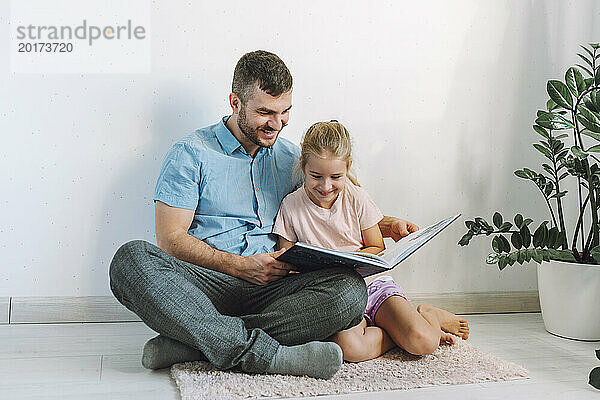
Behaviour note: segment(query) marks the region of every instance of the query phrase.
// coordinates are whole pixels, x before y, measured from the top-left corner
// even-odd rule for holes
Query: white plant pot
[[[537,266],[538,288],[543,320],[547,331],[551,333],[565,338],[588,341],[600,341],[600,265],[579,264],[552,260]]]

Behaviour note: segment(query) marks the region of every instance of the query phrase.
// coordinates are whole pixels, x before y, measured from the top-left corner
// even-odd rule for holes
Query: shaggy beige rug
[[[408,389],[437,385],[462,384],[528,378],[528,373],[525,369],[513,363],[495,357],[462,340],[453,346],[442,346],[431,355],[420,357],[413,356],[395,348],[377,359],[359,363],[344,363],[343,367],[332,379],[328,380],[282,375],[254,375],[236,371],[218,371],[205,362],[192,362],[177,364],[172,367],[171,373],[180,390],[182,400],[270,398],[342,394],[346,393]]]

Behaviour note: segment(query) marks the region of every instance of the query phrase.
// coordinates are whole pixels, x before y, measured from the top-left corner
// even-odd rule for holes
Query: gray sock
[[[178,341],[162,335],[159,335],[149,340],[144,346],[142,358],[142,364],[145,368],[154,370],[169,367],[175,363],[202,360],[206,360],[206,358],[201,352]]]
[[[314,341],[302,345],[292,346],[279,346],[277,351],[267,371],[269,373],[296,375],[300,376],[305,375],[316,378],[328,379],[334,376],[337,371],[341,368],[343,361],[343,356],[341,348],[335,343],[331,342],[318,342]]]

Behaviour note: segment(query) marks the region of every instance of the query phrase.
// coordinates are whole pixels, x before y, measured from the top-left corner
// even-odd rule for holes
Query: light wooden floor
[[[155,334],[141,323],[95,323],[86,324],[0,325],[0,399],[179,399],[178,391],[167,370],[155,372],[144,370],[139,363],[142,344]],[[533,379],[510,382],[431,387],[407,391],[368,393],[326,397],[320,396],[318,400],[335,399],[359,400],[364,399],[496,399],[591,399],[600,400],[600,393],[587,384],[588,374],[593,367],[600,366],[600,361],[595,358],[594,350],[600,347],[600,343],[578,342],[556,337],[545,332],[540,313],[527,314],[468,315],[471,326],[471,342],[493,354],[521,365],[529,370]]]

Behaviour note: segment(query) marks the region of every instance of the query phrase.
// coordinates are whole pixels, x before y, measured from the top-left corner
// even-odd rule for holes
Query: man
[[[274,251],[275,237],[270,233],[281,200],[299,185],[292,177],[292,167],[299,157],[298,147],[278,136],[288,121],[292,96],[292,77],[284,63],[274,54],[262,50],[244,54],[236,66],[229,101],[233,114],[214,125],[198,130],[173,146],[165,158],[155,190],[156,232],[158,247],[143,241],[126,242],[116,253],[110,267],[111,289],[118,300],[135,313],[150,327],[161,334],[146,343],[142,360],[144,366],[152,369],[163,368],[177,362],[207,359],[219,369],[238,367],[247,372],[304,375],[328,379],[342,366],[342,351],[334,342],[321,342],[333,334],[359,324],[367,302],[364,280],[353,270],[334,268],[299,274],[289,274],[290,266],[275,259],[282,251]],[[383,234],[397,239],[418,228],[414,225],[394,218],[384,218],[380,224]]]

